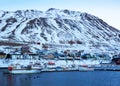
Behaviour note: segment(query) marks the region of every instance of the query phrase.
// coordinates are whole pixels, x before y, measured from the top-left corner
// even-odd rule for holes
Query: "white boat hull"
[[[36,73],[40,73],[41,71],[41,69],[39,69],[31,70],[33,69],[29,70],[25,70],[19,69],[15,69],[10,71],[9,72],[9,73],[14,74],[24,74],[28,73],[26,74]]]
[[[79,71],[94,71],[94,69],[93,68],[83,67],[79,67]]]

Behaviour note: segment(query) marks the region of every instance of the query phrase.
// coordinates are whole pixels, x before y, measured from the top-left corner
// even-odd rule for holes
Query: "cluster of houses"
[[[84,52],[82,49],[81,51],[75,50],[70,50],[60,51],[54,50],[56,51],[46,50],[39,50],[38,52],[34,53],[26,53],[22,52],[21,54],[7,54],[3,52],[0,52],[0,58],[2,59],[6,58],[7,59],[12,59],[10,58],[15,59],[39,59],[37,60],[44,59],[51,59],[66,60],[74,60],[89,59],[97,59],[95,60],[100,59],[104,59],[111,60],[111,64],[112,63],[120,64],[120,54],[116,55],[113,55],[112,57],[107,54],[103,53],[105,54],[100,54],[96,53],[94,54],[88,53],[84,53]]]
[[[59,51],[55,50],[49,50],[48,47],[51,49],[55,49],[55,47],[67,47],[67,48],[70,46],[66,45],[58,45],[48,44],[44,45],[44,46],[42,50],[39,50],[35,53],[30,52],[30,47],[26,45],[25,45],[20,48],[16,47],[18,48],[13,49],[11,49],[15,47],[9,48],[10,47],[6,48],[9,51],[16,50],[18,52],[19,50],[19,54],[13,53],[10,52],[9,54],[3,53],[5,52],[0,52],[0,59],[6,58],[7,59],[12,59],[10,58],[15,59],[42,59],[40,58],[47,59],[51,59],[66,60],[74,60],[89,59],[91,58],[96,59],[108,59],[112,61],[112,63],[120,64],[120,54],[118,54],[110,56],[109,55],[108,53],[93,53],[95,54],[91,53],[93,54],[89,53],[85,53],[84,50],[64,50],[60,51],[59,49]]]

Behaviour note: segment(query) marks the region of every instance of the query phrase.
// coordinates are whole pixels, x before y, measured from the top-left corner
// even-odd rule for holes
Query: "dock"
[[[45,68],[40,71],[42,72],[60,72],[73,71],[79,71],[79,68],[63,68],[59,69],[55,68],[51,69],[47,68]]]
[[[108,64],[106,65],[100,65],[92,66],[93,69],[94,67],[94,71],[120,71],[120,65],[114,65]]]

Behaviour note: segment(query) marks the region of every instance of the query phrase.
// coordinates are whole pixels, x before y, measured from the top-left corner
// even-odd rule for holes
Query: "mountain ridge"
[[[25,42],[23,41],[31,42],[35,42],[59,44],[70,44],[70,40],[71,41],[75,42],[72,44],[77,44],[78,41],[81,42],[79,45],[75,45],[80,47],[77,48],[80,49],[81,46],[85,46],[81,49],[84,50],[88,50],[92,52],[92,48],[95,52],[95,50],[100,49],[97,51],[116,51],[120,50],[120,45],[119,47],[120,39],[120,31],[117,29],[109,25],[101,19],[97,17],[90,14],[84,12],[84,13],[77,11],[70,11],[66,9],[65,10],[61,10],[53,8],[51,8],[46,11],[28,10],[23,10],[25,11],[18,10],[13,12],[5,11],[0,11],[0,40],[5,40],[9,41],[10,40],[16,42],[20,41]]]

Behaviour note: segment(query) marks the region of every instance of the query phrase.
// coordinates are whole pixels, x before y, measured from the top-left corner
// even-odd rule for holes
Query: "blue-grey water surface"
[[[78,72],[80,71],[72,72],[42,72],[38,74],[21,74],[17,75],[7,74],[3,74],[5,73],[1,72],[5,70],[0,69],[0,86],[120,86],[120,72],[118,71],[100,71],[84,72]]]

